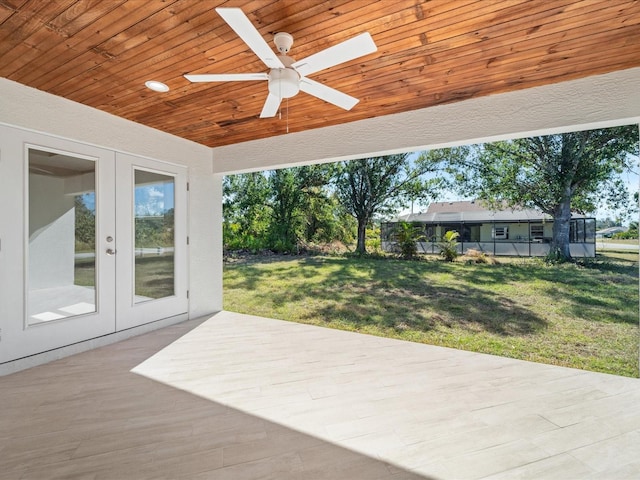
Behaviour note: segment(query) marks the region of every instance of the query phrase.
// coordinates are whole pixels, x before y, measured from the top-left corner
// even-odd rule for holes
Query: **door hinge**
[[[186,190],[189,191],[190,189],[190,184],[188,181],[186,184]]]
[[[187,290],[186,294],[186,298],[189,299],[189,290]]]
[[[187,236],[186,240],[186,244],[189,245],[189,236]]]

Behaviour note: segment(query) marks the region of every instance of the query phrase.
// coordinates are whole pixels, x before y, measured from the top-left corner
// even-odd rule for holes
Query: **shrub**
[[[569,262],[569,260],[561,253],[560,249],[556,247],[557,248],[550,249],[549,253],[543,258],[545,262],[550,265],[556,265]]]
[[[458,244],[457,239],[459,236],[459,232],[452,230],[447,232],[442,236],[442,241],[437,244],[440,250],[440,255],[445,261],[452,262],[456,259],[459,255],[457,248]]]
[[[624,232],[617,233],[612,236],[613,239],[638,239],[638,230],[636,229],[629,229],[628,231]]]
[[[494,259],[490,258],[483,252],[479,250],[472,249],[468,249],[465,255],[468,257],[468,263],[485,264],[491,264],[495,263]]]
[[[420,225],[407,222],[399,222],[395,228],[394,232],[399,249],[401,257],[405,259],[410,260],[416,257],[418,252],[417,249],[417,242],[421,241],[425,238]]]
[[[366,233],[365,241],[367,249],[370,253],[382,253],[381,247],[380,228],[381,227],[374,225],[367,228]]]

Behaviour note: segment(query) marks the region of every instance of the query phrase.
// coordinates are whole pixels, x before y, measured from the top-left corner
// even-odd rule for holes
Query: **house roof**
[[[603,235],[619,233],[626,232],[627,228],[620,226],[615,226],[596,231],[597,236],[598,235]]]
[[[470,0],[431,1],[403,0],[374,2],[339,0],[329,2],[280,0],[142,1],[11,0],[0,2],[0,76],[211,147],[215,147],[377,117],[587,77],[640,66],[640,3],[632,0],[577,1],[573,0],[536,1],[520,0],[496,1]],[[219,6],[239,6],[271,48],[274,33],[284,31],[294,35],[294,44],[289,54],[298,61],[364,32],[370,32],[378,51],[308,76],[361,101],[348,112],[302,92],[283,103],[282,115],[267,119],[258,118],[267,94],[266,82],[253,81],[190,84],[182,75],[186,73],[267,73],[267,68],[214,9]],[[159,80],[171,87],[168,93],[154,93],[143,86],[146,80]]]
[[[502,210],[491,210],[478,201],[457,201],[455,202],[443,202],[431,203],[426,212],[399,216],[390,221],[424,222],[435,223],[460,222],[470,223],[495,222],[543,221],[551,221],[552,217],[538,210],[532,209],[518,209],[506,208]],[[571,218],[585,218],[585,215],[573,214]]]

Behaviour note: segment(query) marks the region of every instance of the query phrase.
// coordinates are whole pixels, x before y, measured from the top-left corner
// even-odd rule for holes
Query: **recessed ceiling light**
[[[145,82],[146,87],[154,91],[159,92],[165,92],[169,91],[169,87],[165,84],[161,82],[153,80],[152,80]]]

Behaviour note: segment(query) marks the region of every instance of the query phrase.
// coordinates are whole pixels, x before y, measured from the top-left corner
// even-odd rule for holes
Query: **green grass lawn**
[[[159,256],[136,257],[135,262],[135,294],[155,299],[174,295],[174,259],[173,254],[166,254]]]
[[[536,259],[499,259],[499,264],[446,263],[432,259],[416,262],[386,259],[334,257],[258,257],[226,263],[224,274],[224,306],[226,310],[492,354],[627,376],[638,377],[638,253],[604,257],[582,266],[572,264],[549,266]]]
[[[169,253],[162,255],[153,255],[135,258],[135,294],[151,298],[162,298],[174,295],[174,263],[173,254]],[[81,258],[75,260],[75,284],[85,286],[95,286],[95,262],[93,258]]]
[[[604,239],[597,239],[596,241],[596,245],[605,244],[619,244],[638,245],[639,242],[638,239],[620,239],[610,238],[606,238]]]
[[[95,287],[95,258],[75,258],[74,279],[74,285],[88,286]]]

